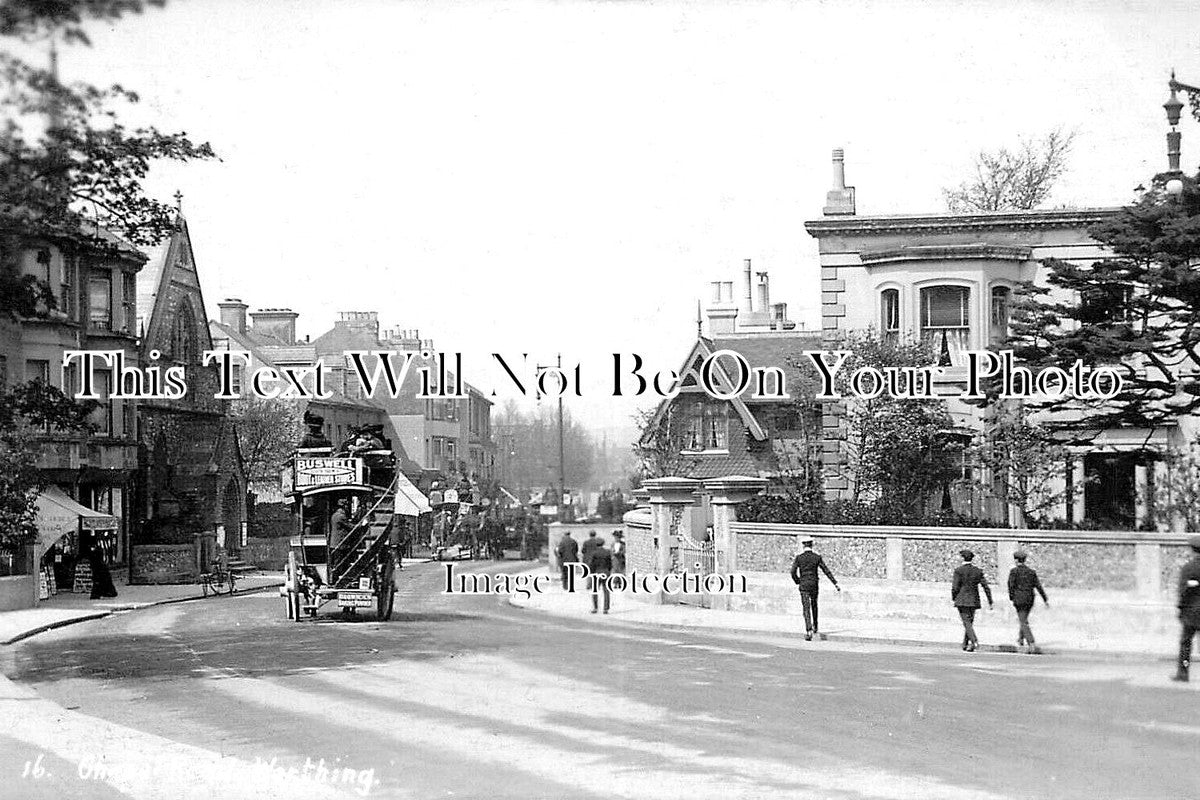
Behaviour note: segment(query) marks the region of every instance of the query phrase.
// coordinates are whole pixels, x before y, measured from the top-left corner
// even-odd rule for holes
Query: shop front
[[[121,561],[120,519],[116,516],[89,508],[72,498],[57,486],[48,486],[37,498],[37,526],[39,531],[36,554],[40,575],[39,597],[43,600],[58,592],[90,592],[93,564],[98,562],[107,566]]]

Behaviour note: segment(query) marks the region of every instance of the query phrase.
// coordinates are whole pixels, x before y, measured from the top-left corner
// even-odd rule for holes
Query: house
[[[377,388],[372,399],[384,408],[396,442],[403,446],[407,454],[428,473],[426,483],[440,476],[444,479],[454,476],[471,481],[489,480],[494,476],[496,452],[490,421],[492,402],[482,393],[463,381],[467,397],[421,398],[421,370],[429,369],[436,379],[430,389],[437,391],[436,381],[437,369],[434,361],[418,355],[405,375],[396,397]],[[330,371],[333,385],[352,398],[365,395],[351,361],[344,355],[348,351],[391,351],[397,353],[434,353],[434,343],[414,330],[380,330],[377,312],[352,311],[340,313],[332,329],[313,340],[315,351]],[[450,387],[457,385],[457,378],[451,369],[446,375]],[[367,367],[373,369],[374,363],[367,359]]]
[[[57,307],[41,317],[0,321],[0,386],[7,388],[28,381],[40,380],[73,396],[81,386],[78,362],[63,368],[63,355],[66,350],[120,351],[128,367],[139,365],[136,279],[146,258],[141,252],[102,230],[90,234],[26,242],[20,252],[20,270],[41,280],[53,292]],[[34,548],[34,568],[45,567],[61,580],[67,577],[61,570],[79,553],[85,538],[97,545],[108,563],[119,568],[129,562],[130,535],[137,519],[133,500],[137,466],[136,400],[108,399],[112,385],[108,369],[99,365],[93,376],[101,402],[92,417],[93,433],[73,433],[51,428],[34,433],[41,450],[37,465],[46,486],[38,500],[39,537]]]
[[[806,230],[818,240],[823,334],[828,348],[845,332],[873,330],[885,338],[929,341],[947,369],[940,389],[954,395],[965,383],[964,352],[985,349],[1007,340],[1012,293],[1025,281],[1046,285],[1043,259],[1054,258],[1086,266],[1107,254],[1104,248],[1087,234],[1090,227],[1118,213],[1116,208],[1066,209],[955,214],[861,216],[856,213],[855,188],[846,186],[843,151],[833,151],[833,182],[822,217],[805,223]],[[1097,431],[1088,444],[1071,447],[1061,469],[1061,501],[1051,515],[1067,522],[1081,522],[1113,528],[1152,526],[1152,502],[1156,473],[1164,467],[1158,456],[1189,438],[1196,421],[1184,419],[1179,425],[1151,430],[1132,428]],[[831,433],[824,459],[824,489],[828,498],[845,497],[851,483],[845,454],[836,444],[844,410],[831,403],[824,410],[823,429]],[[981,431],[986,424],[979,409],[948,398],[952,415],[967,429]]]
[[[651,461],[657,461],[654,472],[692,478],[708,478],[738,475],[804,481],[814,477],[820,450],[818,406],[805,402],[807,380],[801,366],[804,351],[821,348],[821,333],[803,330],[787,319],[786,304],[770,304],[768,273],[759,271],[755,293],[750,260],[744,261],[743,294],[740,304],[733,301],[733,282],[714,282],[706,334],[699,334],[678,371],[681,386],[678,395],[659,404],[645,428],[638,448]],[[754,374],[761,370],[768,376],[760,393],[754,380],[732,399],[720,399],[713,394],[734,394],[743,368]],[[717,393],[705,388],[705,362],[710,363],[709,385],[716,384]]]
[[[247,481],[228,400],[217,399],[217,366],[203,364],[203,352],[214,349],[197,265],[186,218],[179,212],[172,235],[156,247],[145,250],[146,265],[136,278],[140,363],[164,367],[182,366],[189,390],[181,399],[144,399],[138,407],[139,445],[137,514],[140,524],[139,541],[148,544],[190,544],[195,533],[215,532],[218,541],[235,550],[243,543],[247,518]]]

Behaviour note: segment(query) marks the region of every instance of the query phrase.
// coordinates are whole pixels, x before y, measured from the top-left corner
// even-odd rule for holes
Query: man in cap
[[[610,604],[610,590],[608,579],[613,567],[612,560],[612,553],[605,545],[604,539],[596,537],[597,544],[589,550],[583,560],[591,573],[589,580],[594,582],[592,586],[592,614],[597,613],[598,609],[599,594],[602,590],[604,599],[603,613],[608,615]]]
[[[1023,550],[1016,550],[1013,555],[1017,565],[1010,571],[1008,578],[1008,594],[1018,616],[1019,626],[1018,647],[1028,646],[1030,653],[1040,653],[1029,625],[1029,615],[1035,601],[1035,590],[1042,598],[1044,603],[1048,606],[1048,599],[1037,573],[1026,565],[1028,554]]]
[[[800,593],[806,629],[805,641],[811,641],[815,635],[819,637],[818,595],[819,591],[819,577],[818,570],[822,571],[840,593],[840,587],[821,556],[813,551],[814,542],[810,537],[802,541],[803,551],[794,558],[790,572],[792,580],[797,586]]]
[[[958,609],[964,628],[963,651],[974,652],[979,644],[973,625],[976,611],[982,607],[978,588],[982,587],[986,595],[990,609],[994,607],[991,591],[983,572],[973,564],[974,553],[967,548],[959,552],[963,562],[953,573],[952,590],[952,602]]]
[[[594,530],[589,531],[589,538],[583,542],[581,550],[582,561],[586,564],[589,556],[592,550],[603,543],[603,540],[597,538],[597,532]]]
[[[1188,541],[1194,557],[1182,567],[1179,580],[1179,597],[1178,601],[1179,617],[1182,626],[1177,671],[1172,680],[1185,682],[1189,680],[1189,668],[1194,635],[1200,630],[1200,536],[1192,536]]]

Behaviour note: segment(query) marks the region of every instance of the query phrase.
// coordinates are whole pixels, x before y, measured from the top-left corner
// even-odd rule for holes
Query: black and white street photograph
[[[0,800],[480,799],[569,800],[1186,800],[1200,793],[1200,574],[1200,5],[1171,0],[0,0]]]

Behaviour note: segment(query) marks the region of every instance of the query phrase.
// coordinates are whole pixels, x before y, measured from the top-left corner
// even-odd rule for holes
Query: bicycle
[[[201,573],[199,579],[203,596],[207,597],[211,591],[214,595],[227,594],[234,594],[236,587],[237,574],[228,569],[224,568],[218,563],[213,571]]]

